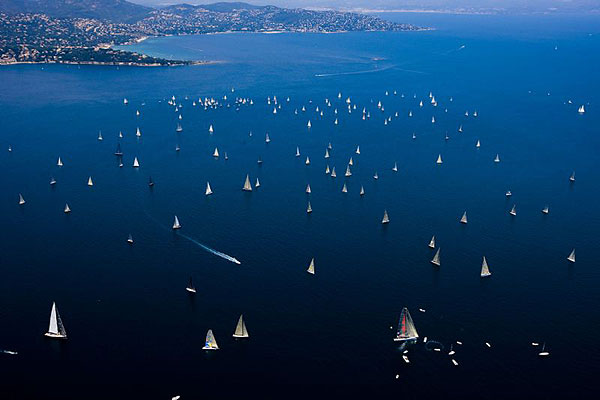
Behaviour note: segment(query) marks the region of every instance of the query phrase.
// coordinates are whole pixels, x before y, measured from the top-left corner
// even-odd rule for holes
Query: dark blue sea
[[[515,16],[388,14],[383,17],[437,29],[423,32],[316,34],[232,34],[154,38],[131,47],[135,51],[171,58],[220,61],[209,65],[163,68],[51,65],[2,66],[0,70],[0,347],[19,354],[0,353],[0,399],[167,399],[179,394],[183,400],[236,394],[265,399],[274,390],[288,397],[298,394],[352,398],[365,390],[369,399],[391,396],[402,398],[589,398],[598,389],[600,309],[599,228],[600,162],[600,16]],[[409,365],[393,339],[402,307],[409,308],[421,340],[408,348]],[[57,304],[68,335],[66,342],[44,338],[53,300]],[[251,338],[237,341],[231,336],[242,312]],[[207,330],[213,329],[220,351],[202,351]],[[434,251],[427,246],[433,234],[441,251],[441,267],[430,264]],[[249,193],[241,191],[247,173],[262,186]],[[214,97],[222,106],[206,109],[191,102]],[[483,255],[490,265],[491,277],[479,278]],[[204,246],[239,259],[240,266],[210,252]],[[193,297],[184,290],[191,275],[198,293]],[[122,169],[114,152],[119,141],[124,152]],[[170,229],[176,214],[184,227],[176,233]],[[235,106],[235,98],[253,99],[253,105]],[[343,177],[349,158],[353,157],[352,177]],[[325,174],[326,165],[336,168],[337,179]],[[305,271],[314,256],[316,275]],[[389,212],[390,224],[381,225],[384,210]],[[551,356],[538,357],[543,342]],[[215,194],[203,195],[208,180]],[[273,95],[281,106],[273,115]],[[576,248],[576,264],[566,260]],[[468,225],[458,223],[467,210]],[[348,113],[347,98],[357,107]],[[178,111],[167,103],[174,96]],[[331,158],[323,158],[329,142]],[[135,156],[142,167],[131,168]],[[430,91],[439,104],[431,106]],[[314,212],[305,213],[309,199]],[[364,107],[371,117],[361,120]],[[62,213],[66,202],[73,212]],[[216,146],[222,156],[211,157]],[[507,213],[515,204],[517,216]],[[184,132],[174,132],[179,121]]]

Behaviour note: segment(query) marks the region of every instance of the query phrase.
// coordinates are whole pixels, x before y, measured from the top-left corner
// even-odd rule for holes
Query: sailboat
[[[298,146],[296,149],[296,157],[300,157],[300,151]]]
[[[25,201],[22,195],[23,194],[19,194],[19,205],[24,205],[25,203]]]
[[[136,130],[136,137],[141,137],[141,131],[139,127],[137,127]]]
[[[395,161],[394,166],[392,169],[392,171],[397,172],[398,170],[397,164]]]
[[[252,186],[250,182],[249,175],[247,175],[245,181],[244,185],[242,190],[247,191],[252,191]]]
[[[583,114],[585,113],[585,109],[584,105],[581,105],[578,109],[578,113]]]
[[[309,214],[312,213],[312,209],[310,201],[308,201],[307,209],[307,213]]]
[[[68,202],[66,205],[65,203],[64,212],[65,213],[70,213],[71,211],[70,206],[69,208]]]
[[[378,179],[378,175],[377,171],[376,171],[373,177],[376,181]]]
[[[98,138],[97,137],[98,141],[102,141],[103,139],[101,131],[99,131]]]
[[[483,258],[481,270],[480,275],[482,277],[487,277],[491,275],[487,261],[485,255]]]
[[[175,214],[174,221],[172,228],[174,230],[180,229],[181,227],[181,225],[179,221],[177,216]]]
[[[509,190],[505,193],[506,197],[508,197],[512,196],[512,192]]]
[[[57,162],[57,166],[62,167],[63,165],[63,161],[62,163],[61,157],[59,157]]]
[[[467,224],[468,220],[467,222],[467,212],[465,211],[462,216],[460,220],[460,223]]]
[[[45,334],[46,337],[62,339],[67,339],[67,335],[59,313],[57,308],[55,302],[53,302],[50,318],[49,326],[48,330]]]
[[[461,133],[463,132],[463,128],[462,125],[459,125],[458,132]]]
[[[117,156],[122,156],[123,154],[122,150],[121,149],[120,142],[119,144],[118,142],[117,147],[114,154]]]
[[[347,189],[346,183],[344,183],[342,188],[342,192],[345,193],[347,193],[348,190]]]
[[[57,182],[55,178],[53,177],[51,177],[50,181],[50,185],[55,185]]]
[[[128,99],[126,98],[123,99],[123,104],[126,105],[128,104]]]
[[[575,261],[575,250],[574,248],[570,254],[567,259],[571,262],[574,263],[575,263],[576,259]]]
[[[137,157],[135,157],[133,163],[133,165],[131,165],[135,168],[138,168],[140,165],[138,160]]]
[[[480,148],[481,147],[480,140],[477,140],[476,144],[476,148]]]
[[[325,173],[328,174],[330,174],[330,170],[329,165],[326,165]]]
[[[499,163],[500,161],[499,155],[497,154],[494,160],[495,163]]]
[[[176,132],[182,132],[183,130],[182,125],[179,123],[177,123],[176,130]]]
[[[335,166],[334,166],[331,171],[331,176],[332,178],[336,178],[337,174],[336,176]]]
[[[209,182],[207,182],[206,188],[205,195],[207,195],[207,196],[212,194],[213,192],[212,190]]]
[[[131,234],[129,234],[127,240],[127,241],[129,244],[133,244],[134,242],[133,238]]]
[[[381,224],[385,224],[389,223],[390,219],[389,221],[389,216],[386,209],[385,211],[384,209],[384,213]]]
[[[431,259],[431,263],[437,266],[440,266],[440,249],[439,247],[435,254],[432,260]]]
[[[315,273],[315,267],[314,258],[312,258],[312,259],[307,270],[308,273],[314,275]]]
[[[543,215],[544,214],[548,214],[549,212],[549,206],[545,206],[542,210]]]
[[[360,195],[363,196],[365,193],[364,187],[361,185],[360,191]]]
[[[307,184],[306,190],[304,191],[308,194],[311,194],[311,189],[310,184]]]
[[[350,157],[348,165],[351,166],[353,166],[353,159],[354,158]]]
[[[209,329],[206,336],[205,344],[202,349],[207,350],[218,350],[219,348],[215,338],[211,329]]]
[[[219,152],[217,147],[215,147],[215,149],[213,153],[213,157],[218,158],[219,156]]]
[[[326,159],[330,157],[329,153],[329,149],[326,148],[326,151],[324,157]]]
[[[509,212],[510,215],[515,216],[517,215],[516,210],[516,205],[513,205],[513,206]]]
[[[355,152],[357,155],[358,155],[362,154],[360,152],[360,146],[357,146],[357,148]]]
[[[270,143],[271,141],[271,140],[268,133],[266,133],[265,140],[266,143]]]
[[[543,357],[545,356],[549,356],[550,353],[549,352],[545,350],[545,343],[544,341],[541,352],[538,353],[538,355]]]
[[[436,162],[437,164],[441,164],[443,163],[442,159],[441,154],[439,154],[437,159]]]
[[[435,248],[435,234],[431,239],[428,245],[428,247],[433,248],[431,249]]]
[[[305,163],[306,165],[310,165],[310,160],[308,156],[307,157]]]
[[[92,185],[93,187],[93,183],[91,175],[88,179],[87,185],[91,187]]]
[[[261,187],[260,186],[260,184],[259,179],[257,176],[255,184],[255,188]]]
[[[211,135],[214,131],[214,129],[212,123],[209,127],[208,131]]]
[[[575,172],[573,171],[569,179],[571,181],[569,182],[574,182],[575,180]]]
[[[345,173],[345,177],[349,177],[352,176],[351,170],[350,169],[350,165],[348,165]]]
[[[307,127],[310,129],[312,125],[310,121],[310,119],[307,124]]]
[[[193,282],[192,277],[190,277],[188,286],[186,287],[186,291],[196,294],[196,290],[193,284]]]
[[[245,322],[243,319],[243,314],[240,316],[233,335],[232,336],[236,338],[248,338],[249,336],[246,326]]]
[[[123,135],[121,131],[119,131],[119,135],[118,136],[119,138],[123,138]]]
[[[400,318],[399,322],[396,336],[393,341],[403,342],[404,341],[416,341],[419,336],[411,316],[407,308],[405,306],[401,312]]]
[[[151,176],[149,176],[148,181],[148,186],[152,188],[154,186],[154,182]]]

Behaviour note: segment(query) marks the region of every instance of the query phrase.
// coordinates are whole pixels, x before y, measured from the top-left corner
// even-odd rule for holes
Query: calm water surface
[[[186,399],[231,390],[258,392],[285,384],[305,385],[318,393],[352,384],[411,398],[426,398],[451,388],[455,396],[489,398],[512,394],[541,398],[563,395],[589,396],[597,386],[600,273],[597,267],[600,125],[600,26],[598,17],[521,17],[390,14],[388,18],[436,27],[437,31],[398,33],[296,34],[234,34],[149,39],[132,49],[157,56],[223,61],[213,65],[172,68],[134,68],[21,65],[0,68],[0,222],[0,349],[19,351],[17,356],[0,353],[1,398],[168,398],[179,393]],[[444,352],[428,351],[422,343],[409,348],[410,365],[404,364],[392,330],[403,306],[409,307],[420,335],[444,344]],[[44,339],[52,300],[57,302],[70,339],[61,343]],[[192,106],[192,98],[226,96],[225,105],[237,96],[254,99],[254,105],[206,110]],[[181,219],[183,236],[242,260],[239,266],[218,257],[170,229],[174,213]],[[244,343],[230,337],[242,312],[252,337]],[[213,329],[221,350],[207,355],[201,349],[207,329]],[[433,252],[426,246],[434,234],[441,249],[441,268],[429,264]],[[247,173],[262,186],[249,194],[240,190]],[[531,342],[545,342],[552,356],[541,360]],[[478,273],[485,254],[493,275],[482,281]],[[265,99],[276,94],[282,106],[275,116]],[[113,153],[122,130],[123,169]],[[183,289],[192,275],[199,293],[191,298]],[[310,183],[313,214],[306,216],[306,184]],[[182,107],[177,114],[166,102],[173,94]],[[455,345],[457,368],[446,354],[450,343]],[[351,178],[342,176],[351,155],[354,161]],[[316,276],[304,272],[313,256],[316,261]],[[343,101],[349,96],[357,107],[350,115]],[[326,176],[325,165],[336,166],[338,178]],[[383,227],[379,221],[387,208],[392,223]],[[578,253],[576,265],[565,260],[574,247]],[[334,146],[329,160],[322,158],[329,141]],[[210,157],[216,147],[230,159]],[[467,209],[469,225],[457,223]],[[215,194],[203,196],[207,180]],[[136,241],[133,247],[124,242],[130,232]],[[175,133],[179,113],[184,132]],[[428,104],[431,90],[440,105]],[[62,211],[66,201],[73,211],[67,216]],[[137,155],[141,168],[130,167]],[[514,203],[518,216],[507,215]],[[361,120],[363,106],[371,119]],[[19,192],[27,204],[17,205]],[[585,103],[584,116],[575,110]],[[148,189],[149,175],[157,185]],[[539,212],[549,204],[550,215]],[[55,166],[59,155],[66,165]],[[303,156],[293,157],[298,145]],[[435,165],[439,153],[445,163]],[[573,170],[577,181],[568,183]]]

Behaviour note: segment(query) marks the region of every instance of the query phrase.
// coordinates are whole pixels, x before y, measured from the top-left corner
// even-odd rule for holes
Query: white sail
[[[396,336],[393,341],[401,341],[414,340],[418,338],[419,336],[411,316],[407,308],[404,307],[401,313]]]
[[[93,181],[91,175],[88,179],[87,185],[89,186],[93,186]]]
[[[205,344],[202,349],[207,350],[218,350],[219,348],[215,338],[211,329],[209,329],[206,336]]]
[[[212,134],[214,131],[214,129],[212,123],[209,127],[208,131]]]
[[[365,193],[364,187],[361,185],[360,191],[360,195],[363,196]]]
[[[483,258],[480,276],[482,277],[486,277],[491,275],[487,261],[485,255]]]
[[[344,183],[342,188],[342,192],[345,193],[347,193],[348,190],[347,189],[346,183]]]
[[[431,263],[437,266],[440,266],[440,249],[439,247],[435,254],[432,260],[431,259]]]
[[[315,269],[314,258],[312,258],[312,259],[307,270],[307,272],[311,274],[315,274]]]
[[[345,176],[348,177],[352,176],[352,173],[350,169],[350,165],[348,165],[345,173]]]
[[[355,153],[359,155],[361,154],[360,151],[360,146],[357,146]]]
[[[64,211],[64,213],[70,213],[71,211],[71,210],[68,204],[65,204]]]
[[[570,254],[567,259],[571,262],[574,263],[575,263],[576,259],[575,261],[575,250],[574,248]]]
[[[207,182],[206,188],[205,195],[207,195],[207,196],[212,194],[213,192],[212,190],[209,182]]]
[[[266,133],[265,137],[265,141],[266,143],[270,143],[271,140],[268,133]]]
[[[397,164],[395,161],[394,166],[392,169],[392,171],[397,172],[398,170]]]
[[[326,158],[326,159],[330,157],[329,153],[329,149],[328,151],[327,147],[325,153],[324,158]]]
[[[311,125],[310,119],[307,124],[307,127],[310,128],[311,128],[312,124]]]
[[[334,166],[331,171],[331,177],[334,178],[338,175],[336,175],[335,167],[336,166]]]
[[[477,140],[476,145],[477,148],[480,148],[481,144],[480,145],[480,140]]]
[[[247,175],[245,181],[243,188],[244,191],[252,191],[252,186],[250,182],[249,175]]]
[[[256,179],[255,186],[256,188],[260,187],[260,184],[258,176]]]
[[[219,152],[217,147],[215,147],[215,149],[213,153],[213,157],[218,158],[219,156]]]
[[[435,248],[435,236],[432,236],[431,240],[430,241],[428,246],[431,248]]]
[[[103,139],[101,131],[99,131],[98,138],[99,141],[102,141]]]
[[[312,209],[310,201],[308,201],[307,209],[307,213],[312,213]]]
[[[311,188],[309,183],[306,188],[306,193],[309,194],[311,193]]]
[[[306,165],[310,165],[310,160],[308,156],[307,157],[305,163]]]
[[[377,171],[376,171],[373,177],[376,181],[378,179],[378,175]]]
[[[460,220],[461,223],[466,224],[467,224],[468,220],[467,219],[467,212],[465,211],[462,216]]]
[[[298,146],[296,149],[296,157],[300,157],[300,151]]]
[[[141,137],[141,131],[139,127],[137,127],[136,130],[136,135],[137,137]]]
[[[22,195],[23,194],[19,194],[19,205],[21,205],[25,204],[25,200]]]
[[[497,154],[494,160],[495,163],[499,163],[500,161],[499,154]]]
[[[65,339],[67,338],[66,331],[63,324],[55,302],[53,302],[50,318],[48,331],[45,334],[45,336],[56,338],[60,338]]]
[[[351,166],[353,166],[353,159],[354,158],[350,157],[348,165]]]
[[[512,209],[509,212],[510,215],[515,216],[516,216],[517,212],[516,214],[516,205],[513,205]]]
[[[326,169],[325,172],[326,174],[330,174],[330,170],[329,165],[326,165]]]
[[[135,168],[138,168],[140,166],[139,161],[137,158],[138,157],[135,157],[133,163],[133,165],[131,165]]]
[[[439,154],[436,162],[437,164],[441,164],[443,163],[441,154]]]
[[[179,221],[177,216],[175,214],[173,226],[172,227],[174,230],[182,228],[181,227],[181,225]]]
[[[575,172],[572,172],[572,173],[569,179],[572,183],[573,182],[575,181]]]
[[[60,156],[57,161],[57,165],[60,167],[64,166],[63,165],[63,163]]]
[[[544,214],[548,214],[549,212],[549,208],[550,207],[546,206],[542,209],[542,213]]]
[[[234,332],[233,337],[240,338],[245,338],[249,337],[249,335],[246,327],[245,322],[243,319],[243,315],[240,315],[236,328]]]
[[[389,223],[390,219],[389,221],[389,216],[386,209],[385,211],[384,209],[384,214],[382,220],[382,224],[385,224]]]
[[[582,105],[578,108],[578,112],[581,114],[584,114],[585,113],[585,109],[584,105]]]

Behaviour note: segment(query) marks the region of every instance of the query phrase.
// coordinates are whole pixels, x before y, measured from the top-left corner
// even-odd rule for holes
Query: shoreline
[[[31,65],[38,64],[44,64],[48,65],[52,64],[61,65],[73,65],[96,66],[114,66],[121,67],[119,66],[132,67],[178,67],[198,65],[211,65],[224,63],[224,61],[213,60],[209,61],[190,61],[182,63],[165,64],[155,63],[150,63],[144,64],[144,63],[112,62],[99,62],[87,61],[75,62],[37,61],[24,61],[4,62],[0,62],[0,66],[20,65],[31,64]]]

